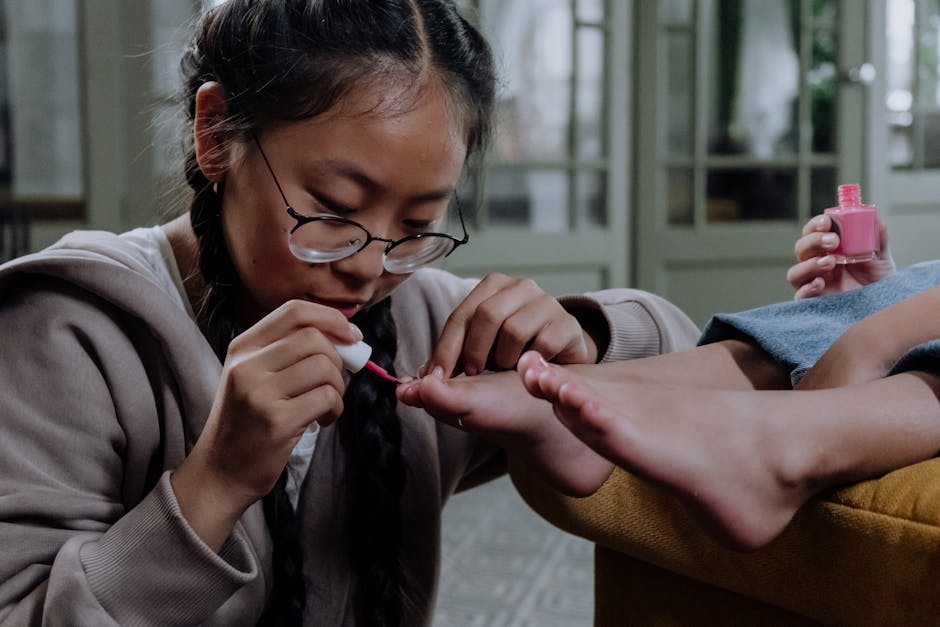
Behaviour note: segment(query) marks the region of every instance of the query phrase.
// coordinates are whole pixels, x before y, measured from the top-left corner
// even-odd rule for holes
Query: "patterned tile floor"
[[[517,494],[507,476],[452,498],[444,512],[441,584],[434,627],[589,627],[593,620],[593,544],[555,528],[532,511]]]

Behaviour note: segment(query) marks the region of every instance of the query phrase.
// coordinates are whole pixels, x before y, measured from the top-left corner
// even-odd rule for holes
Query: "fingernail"
[[[469,376],[473,376],[478,375],[480,371],[478,367],[471,364],[465,365],[464,372]]]
[[[538,359],[538,363],[544,367],[548,367],[549,363],[544,359],[544,357],[540,355]]]
[[[825,222],[825,218],[821,215],[816,217],[812,221],[812,226],[817,229],[823,227]]]
[[[822,242],[825,247],[832,247],[836,245],[836,241],[837,239],[836,234],[828,233],[822,236]]]
[[[351,332],[356,339],[357,342],[363,339],[363,334],[361,330],[354,323],[349,325]]]
[[[824,267],[828,266],[833,265],[834,259],[831,255],[827,255],[822,257],[817,260],[817,266]]]
[[[444,377],[444,372],[442,367],[440,366],[435,366],[431,374],[431,376],[433,376],[439,379],[443,379]]]

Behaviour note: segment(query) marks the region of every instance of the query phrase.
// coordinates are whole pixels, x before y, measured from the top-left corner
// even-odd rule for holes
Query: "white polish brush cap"
[[[360,341],[355,344],[347,345],[335,345],[336,350],[342,358],[344,367],[351,372],[355,373],[362,369],[371,356],[372,350],[371,346],[363,341]]]

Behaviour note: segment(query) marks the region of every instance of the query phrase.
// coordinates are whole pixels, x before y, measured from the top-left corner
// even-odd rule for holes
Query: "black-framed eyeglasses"
[[[311,263],[327,263],[340,260],[358,253],[374,241],[384,242],[383,266],[386,271],[393,273],[409,273],[449,255],[459,246],[468,243],[469,239],[458,197],[454,197],[463,237],[459,239],[447,233],[428,232],[408,236],[395,240],[373,236],[364,226],[352,220],[329,214],[306,216],[296,211],[289,202],[259,141],[255,135],[254,140],[264,161],[285,204],[287,212],[296,222],[288,234],[288,244],[293,255],[303,261]]]

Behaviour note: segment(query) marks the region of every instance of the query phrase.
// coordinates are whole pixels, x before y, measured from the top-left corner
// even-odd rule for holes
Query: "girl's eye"
[[[313,197],[316,205],[317,213],[327,213],[339,216],[347,216],[356,212],[355,210],[319,195],[314,195]]]
[[[431,232],[436,232],[439,228],[441,219],[431,220],[404,220],[403,223],[406,229],[411,234],[417,234]]]

